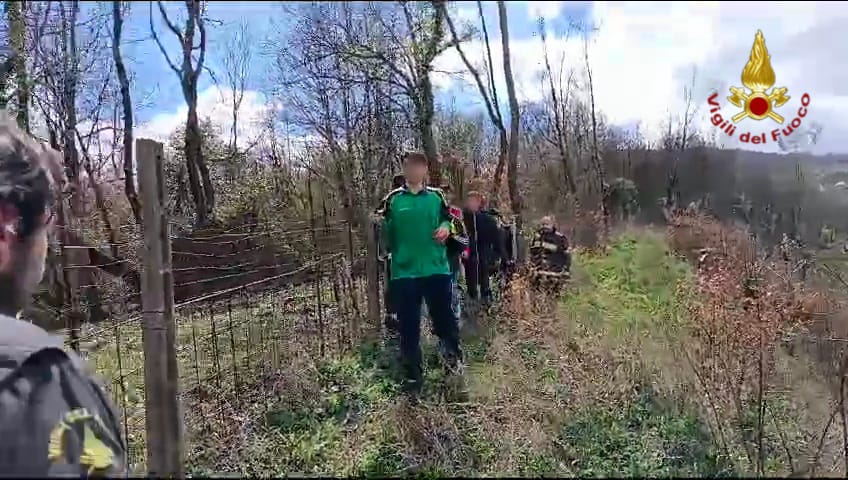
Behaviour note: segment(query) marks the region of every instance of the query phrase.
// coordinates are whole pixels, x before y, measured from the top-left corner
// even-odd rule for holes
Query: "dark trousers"
[[[391,274],[391,260],[386,258],[384,266],[384,302],[385,314],[390,315],[396,313],[393,303],[394,299],[391,290],[391,282],[390,278]]]
[[[439,337],[447,354],[459,360],[460,354],[457,321],[451,308],[452,292],[451,276],[446,274],[417,278],[404,278],[391,280],[391,289],[399,325],[401,355],[408,379],[420,384],[422,377],[422,364],[420,342],[421,330],[420,325],[422,300],[426,302],[429,314],[432,320],[435,334]]]
[[[489,259],[485,256],[470,256],[465,263],[465,274],[468,298],[477,300],[482,294],[482,298],[488,300],[491,296]]]

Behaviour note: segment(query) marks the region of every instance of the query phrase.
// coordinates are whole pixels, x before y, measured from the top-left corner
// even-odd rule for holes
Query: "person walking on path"
[[[398,319],[402,361],[406,377],[403,388],[413,394],[419,392],[423,382],[422,359],[420,345],[422,300],[426,302],[436,335],[439,337],[444,356],[445,364],[449,371],[456,372],[461,363],[461,352],[456,318],[451,307],[451,277],[446,244],[451,236],[451,220],[448,203],[441,190],[427,186],[425,182],[428,172],[427,158],[421,153],[406,153],[403,158],[403,169],[406,182],[404,186],[391,192],[383,199],[379,211],[382,216],[382,235],[384,244],[392,257],[391,272],[391,293]]]
[[[72,352],[66,351],[61,337],[48,334],[44,329],[20,318],[20,313],[42,279],[48,248],[48,233],[53,227],[55,198],[65,183],[60,154],[45,149],[22,131],[5,115],[0,120],[0,475],[12,477],[34,477],[63,476],[80,478],[93,475],[122,476],[126,470],[126,451],[115,408],[99,383],[90,377],[81,359]]]
[[[491,298],[490,277],[490,265],[492,257],[500,253],[500,233],[495,219],[487,213],[481,210],[483,198],[479,192],[473,191],[467,195],[463,218],[466,231],[468,235],[470,249],[468,257],[465,262],[465,270],[468,298],[473,301],[481,301],[484,305],[490,302]]]

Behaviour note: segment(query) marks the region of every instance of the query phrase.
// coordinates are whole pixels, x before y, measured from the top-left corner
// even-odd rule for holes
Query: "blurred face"
[[[466,198],[466,206],[470,211],[475,212],[479,211],[482,203],[480,197],[473,195]]]
[[[0,290],[0,312],[12,316],[22,309],[43,278],[48,247],[48,234],[53,225],[54,215],[50,212],[44,212],[36,221],[35,229],[22,239],[18,231],[19,223],[18,218],[11,218],[5,214],[0,225]]]
[[[545,231],[552,231],[554,228],[554,223],[552,219],[546,218],[541,221],[541,228]]]
[[[24,293],[28,296],[33,293],[43,278],[48,250],[48,236],[53,227],[55,216],[52,212],[47,212],[42,218],[40,224],[41,226],[26,239],[22,243],[20,258],[19,262],[23,268],[19,272],[21,275],[21,287]]]
[[[428,171],[426,162],[423,162],[415,160],[405,159],[403,166],[403,173],[407,183],[414,184],[418,184],[423,183],[427,175]]]
[[[20,212],[13,206],[0,206],[0,312],[13,317],[23,308],[37,288],[43,277],[48,249],[48,236],[53,228],[56,216],[55,210],[49,207],[34,219],[32,231],[21,232]],[[52,150],[46,150],[41,165],[47,173],[54,194],[61,199],[67,197],[66,189],[68,185],[62,165],[61,154]]]

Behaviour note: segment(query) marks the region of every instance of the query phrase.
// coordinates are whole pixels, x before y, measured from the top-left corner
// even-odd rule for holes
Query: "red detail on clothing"
[[[451,217],[457,220],[461,220],[462,218],[462,212],[460,208],[454,206],[450,206],[449,209],[449,213]]]

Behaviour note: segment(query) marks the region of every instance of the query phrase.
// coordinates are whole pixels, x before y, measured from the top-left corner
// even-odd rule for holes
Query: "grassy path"
[[[464,384],[458,386],[444,378],[433,338],[425,339],[426,384],[420,404],[412,406],[401,396],[394,340],[366,345],[346,357],[320,365],[296,363],[277,373],[275,393],[255,416],[246,411],[244,417],[257,419],[241,426],[239,434],[222,448],[220,444],[192,449],[191,468],[195,473],[238,472],[244,475],[279,475],[283,474],[381,476],[409,475],[426,477],[500,475],[541,476],[598,476],[615,474],[635,476],[722,475],[731,471],[713,450],[707,429],[675,388],[674,373],[681,369],[669,339],[686,331],[681,305],[693,276],[685,264],[669,255],[661,237],[644,236],[620,238],[605,255],[577,254],[574,285],[562,299],[552,301],[554,308],[538,310],[544,299],[528,297],[522,285],[514,286],[513,300],[479,329],[478,335],[465,339],[466,367]]]

